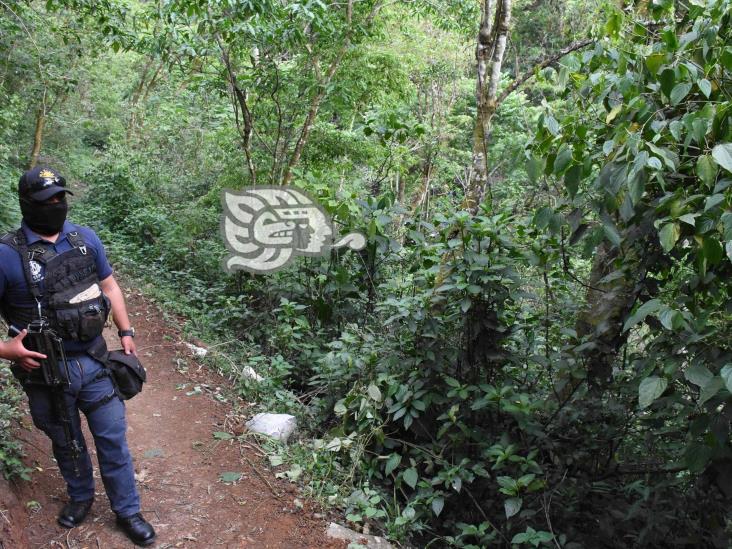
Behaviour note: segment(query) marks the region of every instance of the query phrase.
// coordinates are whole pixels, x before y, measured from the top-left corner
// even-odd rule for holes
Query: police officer
[[[0,357],[14,362],[12,369],[27,394],[33,423],[51,439],[53,453],[66,484],[69,500],[58,516],[58,523],[72,529],[84,520],[92,505],[95,491],[92,467],[81,428],[79,411],[84,413],[95,442],[102,480],[118,525],[134,543],[145,546],[154,543],[155,531],[140,513],[139,497],[135,484],[133,464],[126,440],[125,408],[104,365],[93,357],[104,343],[101,333],[110,309],[126,354],[136,354],[134,338],[122,293],[112,274],[102,243],[92,230],[68,222],[65,179],[49,168],[35,168],[24,173],[20,179],[18,189],[22,219],[21,228],[0,238],[0,311],[15,337],[0,343]],[[38,359],[46,359],[44,355],[28,350],[23,344],[29,323],[40,317],[46,318],[51,327],[62,339],[69,367],[64,396],[71,427],[72,445],[54,409],[51,391],[40,374]]]

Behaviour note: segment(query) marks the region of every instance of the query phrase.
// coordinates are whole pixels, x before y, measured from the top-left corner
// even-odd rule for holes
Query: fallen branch
[[[277,492],[275,489],[263,473],[261,473],[257,467],[243,452],[240,445],[240,454],[241,458],[245,460],[254,471],[259,477],[267,485],[271,492],[277,499],[281,499],[284,494]]]

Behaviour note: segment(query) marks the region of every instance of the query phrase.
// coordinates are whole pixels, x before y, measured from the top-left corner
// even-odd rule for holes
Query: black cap
[[[18,193],[20,197],[29,197],[35,201],[42,202],[61,192],[72,193],[65,188],[66,182],[64,178],[52,170],[46,167],[36,167],[24,173],[19,180]]]

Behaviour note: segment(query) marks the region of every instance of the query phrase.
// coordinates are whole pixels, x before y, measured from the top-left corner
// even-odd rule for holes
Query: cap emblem
[[[39,173],[39,177],[45,179],[55,179],[56,177],[56,173],[55,175],[52,171],[45,169]]]

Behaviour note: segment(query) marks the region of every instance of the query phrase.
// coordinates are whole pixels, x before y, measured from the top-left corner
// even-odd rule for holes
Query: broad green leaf
[[[705,206],[704,210],[707,211],[711,209],[725,200],[724,194],[715,194],[708,197],[705,202]]]
[[[548,227],[551,220],[554,215],[553,209],[549,207],[542,207],[535,213],[533,221],[538,229],[542,230]]]
[[[696,216],[700,215],[698,214],[686,214],[679,217],[679,221],[683,222],[694,227],[696,226]]]
[[[522,504],[522,499],[514,497],[507,499],[504,503],[505,514],[507,519],[515,515],[521,510]]]
[[[611,10],[611,12],[605,24],[605,29],[608,35],[615,37],[617,36],[622,28],[622,25],[624,17],[624,13],[616,8]]]
[[[703,155],[698,158],[696,166],[696,172],[701,181],[708,186],[710,186],[715,182],[717,171],[717,166],[716,164],[710,155]]]
[[[696,142],[702,146],[705,142],[705,137],[708,132],[710,128],[709,121],[705,118],[695,118],[692,123],[692,134]]]
[[[650,72],[654,75],[658,73],[658,71],[663,64],[665,59],[665,53],[655,53],[646,58],[646,65]]]
[[[369,385],[367,390],[369,397],[378,402],[380,402],[382,398],[382,396],[381,392],[378,387],[374,384],[373,383]]]
[[[697,84],[701,92],[708,98],[710,97],[712,90],[712,86],[708,79],[702,79],[697,82]]]
[[[529,179],[532,183],[536,183],[540,176],[543,171],[543,162],[536,157],[532,156],[527,162],[526,168]]]
[[[721,261],[724,255],[724,251],[722,245],[717,238],[704,236],[701,250],[709,265],[716,265]]]
[[[728,171],[732,173],[732,143],[723,143],[715,146],[712,151],[712,155],[716,163]]]
[[[671,331],[679,329],[683,324],[683,316],[679,312],[669,308],[664,308],[658,315],[659,320],[666,329]]]
[[[558,153],[554,163],[553,170],[556,175],[561,175],[566,170],[570,163],[572,159],[572,148],[564,145]]]
[[[724,178],[716,182],[713,192],[716,193],[721,192],[732,186],[732,179],[728,178]]]
[[[557,120],[552,116],[547,116],[544,122],[546,127],[552,135],[557,136],[560,132],[561,128]]]
[[[683,50],[686,46],[695,41],[700,37],[696,31],[691,31],[682,35],[680,39],[679,48]],[[697,69],[692,69],[695,70]]]
[[[620,113],[624,105],[620,104],[612,108],[608,114],[607,114],[605,122],[608,124],[614,120],[619,113]]]
[[[616,246],[620,246],[621,242],[621,238],[615,226],[608,221],[603,220],[603,229],[604,233],[607,238],[612,244]]]
[[[445,381],[448,385],[452,387],[459,388],[461,385],[459,381],[449,376],[445,376]]]
[[[644,320],[649,314],[653,314],[660,310],[663,305],[658,299],[652,299],[641,305],[632,316],[627,319],[622,330],[627,331],[638,323]]]
[[[702,387],[708,383],[714,376],[705,366],[699,364],[695,364],[686,369],[684,376],[688,381],[700,387]]]
[[[385,475],[388,476],[393,472],[400,463],[402,459],[401,454],[396,453],[392,453],[387,460],[385,467]]]
[[[721,370],[720,375],[725,384],[726,387],[729,392],[732,393],[732,363],[731,363],[724,366]]]
[[[701,472],[705,467],[711,456],[711,448],[705,445],[697,443],[692,443],[686,449],[684,455],[684,461],[689,470],[694,473]]]
[[[670,95],[675,83],[675,72],[672,68],[668,68],[663,71],[659,77],[661,87],[661,91],[668,97]]]
[[[334,413],[339,416],[346,414],[347,410],[343,399],[341,399],[335,404],[334,409]]]
[[[640,176],[637,176],[632,178],[629,182],[629,194],[631,201],[632,205],[637,205],[640,201],[642,197],[645,190],[645,185],[644,178]],[[659,164],[660,169],[660,162],[658,159],[654,158]]]
[[[231,434],[227,432],[213,432],[213,438],[217,439],[218,440],[229,440],[234,438],[235,437]]]
[[[680,236],[680,226],[676,223],[668,223],[662,227],[659,233],[660,241],[664,251],[668,252],[673,249]]]
[[[724,239],[730,241],[732,240],[732,213],[728,212],[722,214],[721,218],[722,224],[723,222]]]
[[[666,379],[655,376],[651,376],[642,380],[639,386],[639,404],[642,409],[651,405],[657,398],[661,396],[668,386],[668,383]]]
[[[662,158],[667,167],[671,170],[676,170],[679,160],[678,155],[668,148],[662,147],[658,147],[652,143],[648,142],[647,145],[651,152],[656,155]]]
[[[619,209],[619,213],[621,218],[624,222],[628,222],[635,214],[635,208],[633,203],[632,192],[628,192],[625,196],[621,205]],[[642,190],[641,193],[642,196]]]
[[[419,478],[417,470],[412,467],[405,470],[402,476],[405,483],[409,486],[414,489],[417,483]]]
[[[431,504],[432,510],[435,515],[435,516],[439,516],[441,513],[444,507],[444,500],[442,497],[438,497],[434,499],[433,499]]]
[[[698,405],[702,405],[712,398],[718,393],[721,388],[725,386],[724,382],[719,376],[713,376],[702,388],[700,394]]]
[[[673,89],[670,95],[670,100],[672,105],[677,105],[687,96],[693,86],[689,83],[684,82],[676,85]]]
[[[662,165],[661,160],[655,157],[652,156],[647,159],[646,165],[652,169],[658,171],[662,169]]]
[[[669,50],[674,51],[679,47],[678,37],[672,28],[667,28],[662,34],[663,41],[667,46]]]
[[[566,173],[564,179],[565,185],[569,194],[572,199],[576,196],[579,186],[583,169],[581,165],[573,165]]]
[[[673,120],[669,125],[669,130],[674,138],[680,141],[683,134],[684,127],[683,123],[679,120]]]

